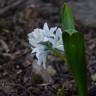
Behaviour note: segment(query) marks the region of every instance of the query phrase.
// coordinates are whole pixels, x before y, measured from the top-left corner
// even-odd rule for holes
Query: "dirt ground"
[[[62,3],[62,1],[58,3],[56,2],[59,0],[56,0],[54,3],[53,0],[44,0],[38,1],[40,0],[33,1],[35,0],[29,0],[26,2],[27,0],[6,0],[1,0],[0,3],[0,96],[57,96],[57,91],[63,86],[64,86],[65,92],[65,96],[78,96],[76,85],[71,73],[69,71],[68,66],[61,61],[56,58],[56,59],[48,63],[55,70],[55,74],[47,75],[50,77],[52,81],[51,83],[43,79],[48,76],[44,73],[45,71],[41,73],[46,75],[44,78],[39,74],[37,74],[34,70],[32,66],[35,57],[31,55],[31,49],[28,40],[27,34],[37,27],[42,28],[42,27],[45,21],[46,22],[51,26],[60,26],[59,13],[60,7]],[[79,20],[76,20],[76,26],[77,30],[83,33],[85,37],[86,43],[86,55],[87,61],[88,81],[88,88],[89,96],[96,96],[96,28],[82,25]]]

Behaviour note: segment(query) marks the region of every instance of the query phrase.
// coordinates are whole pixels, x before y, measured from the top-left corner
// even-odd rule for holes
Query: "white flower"
[[[44,69],[46,69],[46,61],[48,53],[48,50],[46,50],[46,46],[42,45],[38,44],[40,45],[35,46],[37,47],[33,49],[32,53],[35,53],[36,51],[36,56],[38,60],[37,59],[37,64],[40,65],[42,64]]]
[[[51,38],[48,40],[52,43],[52,47],[62,51],[64,51],[64,49],[62,37],[62,32],[60,28],[59,27],[56,31],[54,38]]]
[[[46,68],[46,61],[48,54],[49,51],[46,45],[43,45],[42,42],[44,43],[48,43],[48,42],[52,44],[52,48],[55,48],[59,50],[64,51],[63,46],[62,36],[62,32],[60,28],[54,27],[53,27],[49,29],[48,25],[47,24],[46,22],[43,27],[43,29],[38,29],[40,28],[33,29],[35,30],[28,34],[29,43],[33,46],[31,47],[32,49],[32,53],[36,53],[37,60],[37,64],[42,65],[43,63],[43,67]]]
[[[48,25],[46,24],[48,23],[45,23],[43,28],[45,37],[44,36],[44,41],[49,41],[50,36],[51,37],[54,37],[54,32],[56,31],[57,27],[53,27],[49,29]]]
[[[37,29],[34,29],[34,31],[28,34],[29,43],[34,47],[36,47],[38,44],[39,43],[43,41],[44,40],[44,36],[43,31],[42,29],[35,28]]]

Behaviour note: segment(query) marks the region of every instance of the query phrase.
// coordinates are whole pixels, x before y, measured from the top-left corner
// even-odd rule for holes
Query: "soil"
[[[57,2],[52,2],[52,0],[36,0],[37,1],[33,0],[35,3],[30,3],[32,4],[27,3],[27,5],[24,0],[20,0],[24,2],[20,2],[20,4],[16,3],[16,1],[17,0],[9,0],[7,3],[6,0],[2,0],[1,2],[0,0],[0,96],[57,96],[58,92],[56,91],[64,86],[64,91],[65,95],[63,96],[78,96],[77,89],[76,85],[71,73],[70,72],[67,65],[63,62],[57,59],[57,58],[49,63],[48,64],[52,66],[56,72],[51,76],[49,77],[52,79],[52,83],[46,82],[48,83],[45,82],[41,75],[33,71],[33,69],[32,65],[35,57],[31,55],[31,51],[32,51],[28,42],[28,39],[27,34],[37,27],[42,28],[43,24],[46,22],[51,26],[60,26],[59,14],[60,4],[56,3]],[[76,20],[76,26],[77,30],[83,33],[85,37],[86,43],[86,55],[87,61],[88,81],[88,88],[89,96],[96,96],[96,28],[95,28],[81,24],[79,20]],[[5,6],[7,9],[4,11]],[[36,2],[37,2],[39,3],[35,4]],[[10,5],[11,7],[7,7]],[[32,1],[30,0],[28,0],[28,1]]]

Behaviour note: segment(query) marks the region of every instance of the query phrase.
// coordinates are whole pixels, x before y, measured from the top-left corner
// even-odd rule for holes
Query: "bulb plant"
[[[59,57],[62,60],[66,61],[69,66],[69,68],[72,73],[77,85],[79,94],[81,96],[87,96],[87,86],[86,69],[85,51],[85,45],[84,36],[79,32],[75,29],[75,25],[74,20],[70,7],[65,3],[61,11],[61,22],[63,31],[62,32],[61,28],[56,27],[58,26],[49,28],[46,22],[41,30],[41,28],[37,28],[32,31],[32,32],[28,34],[29,43],[30,43],[32,50],[32,54],[35,53],[37,58],[36,60],[37,64],[41,66],[45,69],[46,69],[47,65],[46,65],[48,57],[51,53],[51,55]]]

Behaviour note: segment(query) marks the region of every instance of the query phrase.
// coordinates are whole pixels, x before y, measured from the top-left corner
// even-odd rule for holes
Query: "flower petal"
[[[44,32],[43,30],[45,36],[47,36],[48,38],[49,34],[49,30],[50,31],[48,26],[46,22],[43,27]]]

